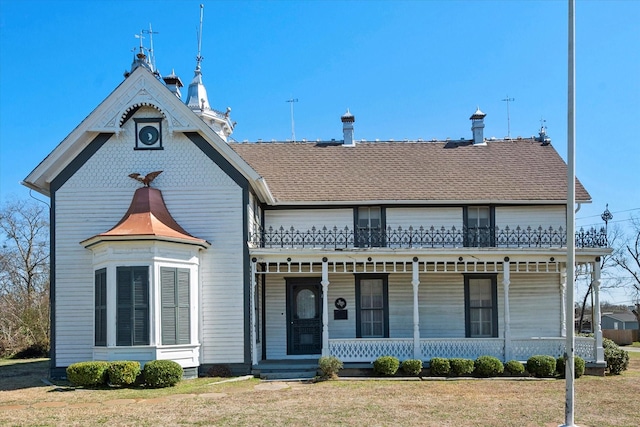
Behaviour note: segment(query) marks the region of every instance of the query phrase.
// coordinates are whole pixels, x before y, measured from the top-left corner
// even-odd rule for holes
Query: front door
[[[322,320],[321,287],[318,279],[289,279],[287,283],[287,354],[293,355],[316,354],[320,354],[322,347]]]

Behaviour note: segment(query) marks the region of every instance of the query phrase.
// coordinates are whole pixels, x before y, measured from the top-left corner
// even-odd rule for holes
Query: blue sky
[[[205,4],[202,50],[204,80],[212,106],[220,111],[231,106],[233,120],[239,122],[233,135],[236,140],[283,140],[291,138],[290,98],[295,98],[295,133],[297,139],[342,139],[340,117],[348,108],[356,116],[355,137],[361,139],[471,138],[469,117],[478,105],[486,114],[485,136],[507,136],[507,103],[502,100],[510,96],[510,129],[511,137],[536,135],[544,118],[552,143],[565,160],[567,156],[567,1],[162,1],[84,1],[0,0],[0,201],[29,197],[29,191],[18,183],[123,80],[123,72],[131,66],[132,50],[139,42],[133,35],[153,25],[156,65],[163,75],[175,70],[186,85],[192,79],[195,62],[200,3]],[[640,150],[638,101],[640,97],[640,2],[636,1],[578,1],[576,13],[577,174],[594,199],[577,214],[577,226],[603,225],[600,215],[608,202],[614,224],[626,227],[631,214],[640,215]],[[627,301],[625,295],[617,294],[608,300]]]

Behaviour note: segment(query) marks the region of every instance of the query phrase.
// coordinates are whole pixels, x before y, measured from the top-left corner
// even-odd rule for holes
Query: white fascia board
[[[265,203],[269,205],[275,205],[276,201],[271,192],[266,181],[263,177],[261,177],[254,181],[254,187],[260,199]]]

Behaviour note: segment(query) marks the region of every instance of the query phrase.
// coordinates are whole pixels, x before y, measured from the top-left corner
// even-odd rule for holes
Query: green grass
[[[301,425],[307,427],[333,425],[420,426],[546,426],[562,424],[564,418],[565,380],[507,380],[503,379],[440,381],[403,381],[381,380],[357,381],[326,381],[313,384],[291,383],[281,390],[265,390],[255,385],[262,384],[258,379],[217,384],[218,378],[202,378],[182,381],[174,387],[163,389],[124,388],[120,389],[76,389],[63,382],[48,387],[39,380],[48,373],[48,360],[31,361],[0,360],[0,425],[83,425],[175,426],[196,425],[278,426]],[[638,426],[636,399],[640,392],[640,352],[630,352],[630,368],[621,375],[602,377],[584,376],[576,380],[576,424],[604,427]],[[8,409],[6,405],[29,405],[46,402],[61,402],[64,406],[55,408]],[[22,386],[7,386],[20,379]]]

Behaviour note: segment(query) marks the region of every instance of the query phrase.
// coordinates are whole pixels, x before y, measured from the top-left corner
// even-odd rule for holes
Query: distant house
[[[634,330],[638,329],[638,321],[635,315],[631,312],[623,312],[619,313],[603,313],[601,319],[602,329],[623,330]]]
[[[576,241],[576,263],[592,265],[598,298],[599,258],[609,252],[605,234],[591,230],[566,236],[567,168],[543,130],[536,138],[486,139],[483,135],[485,113],[478,109],[471,116],[471,138],[452,141],[358,141],[354,136],[355,117],[348,112],[341,117],[343,139],[320,142],[237,143],[230,138],[235,126],[229,112],[210,108],[198,61],[185,103],[181,99],[181,80],[173,74],[161,80],[141,51],[126,78],[23,180],[25,185],[51,198],[51,376],[60,376],[71,363],[89,360],[176,360],[189,376],[216,364],[226,364],[237,373],[258,372],[265,361],[315,360],[322,355],[338,356],[343,362],[370,362],[382,355],[428,360],[436,356],[476,358],[481,355],[523,360],[535,354],[562,355],[565,350],[566,241]],[[576,353],[592,364],[603,366],[602,336],[597,332],[595,338],[576,338]],[[579,203],[590,203],[588,191],[577,181],[576,192]]]

